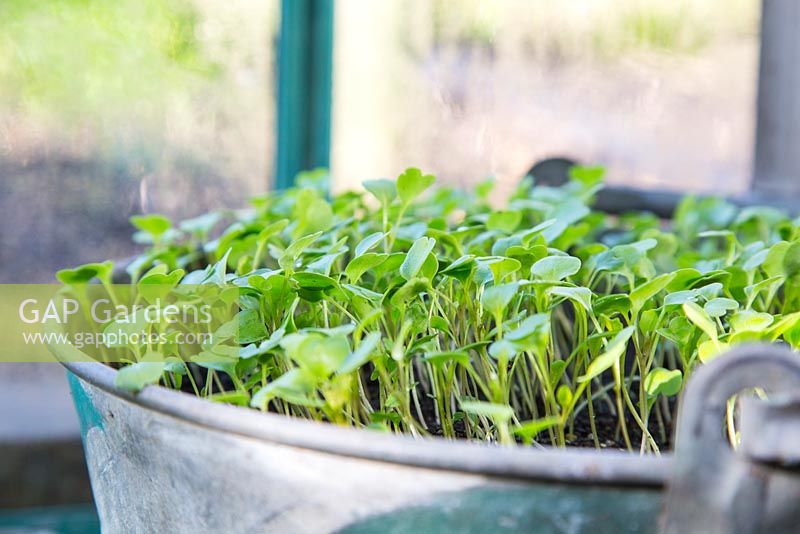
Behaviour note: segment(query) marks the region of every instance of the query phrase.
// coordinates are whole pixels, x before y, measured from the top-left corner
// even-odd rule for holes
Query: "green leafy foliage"
[[[421,237],[413,243],[404,260],[399,269],[400,274],[404,279],[409,280],[417,276],[435,245],[435,239],[425,237]]]
[[[680,391],[682,383],[682,375],[681,371],[677,369],[669,370],[662,368],[655,368],[648,373],[645,379],[645,389],[648,395],[652,397],[659,395],[671,396],[675,395]]]
[[[138,392],[146,386],[157,383],[165,370],[166,364],[162,361],[152,361],[157,359],[150,354],[145,354],[140,361],[120,369],[115,381],[116,387],[133,392]]]
[[[741,209],[718,199],[686,198],[671,222],[660,221],[652,214],[632,213],[613,218],[591,210],[590,203],[604,176],[601,168],[575,168],[570,182],[558,188],[522,183],[502,210],[489,207],[486,186],[473,193],[432,188],[433,177],[411,167],[395,181],[375,180],[364,183],[367,193],[346,193],[327,199],[314,181],[302,180],[296,188],[268,195],[216,236],[208,235],[220,219],[211,217],[176,226],[155,215],[133,219],[151,246],[135,263],[139,285],[211,284],[238,292],[241,312],[234,323],[241,346],[208,347],[184,366],[155,364],[133,355],[118,376],[118,384],[132,391],[156,382],[185,389],[189,377],[198,381],[197,394],[216,401],[247,405],[288,415],[425,436],[431,434],[505,443],[533,442],[564,446],[572,442],[576,420],[590,420],[601,406],[610,406],[618,420],[614,432],[626,448],[655,452],[666,439],[674,405],[664,398],[678,395],[696,368],[740,342],[780,341],[797,348],[800,338],[800,228],[774,209]],[[59,272],[60,281],[70,284],[110,280],[111,265],[105,262]],[[211,240],[198,262],[197,236]]]
[[[403,205],[407,206],[417,199],[418,196],[436,182],[434,176],[430,175],[423,175],[419,169],[415,168],[409,168],[397,178],[397,193],[399,198]]]
[[[560,281],[578,272],[581,266],[581,261],[577,258],[566,256],[549,256],[538,261],[532,266],[531,271],[533,275],[546,281]]]
[[[616,334],[612,341],[608,345],[605,351],[590,363],[584,375],[578,378],[578,382],[586,382],[595,378],[605,371],[615,366],[619,366],[619,361],[626,349],[627,343],[634,331],[634,327],[628,327]]]

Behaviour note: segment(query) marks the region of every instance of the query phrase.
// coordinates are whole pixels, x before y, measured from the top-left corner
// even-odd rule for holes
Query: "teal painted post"
[[[330,158],[333,28],[333,0],[282,0],[278,56],[277,149],[275,173],[275,188],[291,187],[297,172],[318,167],[328,167]]]

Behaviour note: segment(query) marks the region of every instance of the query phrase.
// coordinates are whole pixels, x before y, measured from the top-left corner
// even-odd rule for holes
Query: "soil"
[[[604,401],[594,401],[595,421],[600,448],[626,450],[626,446],[620,431],[617,417]],[[567,429],[567,447],[595,448],[588,411],[584,409],[575,420],[573,425]],[[674,431],[672,421],[664,421],[663,434],[653,413],[648,426],[651,435],[662,452],[670,450],[673,444],[672,440]],[[428,432],[435,436],[442,436],[442,430],[437,422],[433,399],[423,393],[419,396],[420,405]],[[633,417],[626,411],[626,426],[633,449],[638,450],[642,441],[642,433]],[[379,405],[379,393],[377,381],[368,381],[367,386],[371,405],[376,409]],[[463,421],[455,421],[456,436],[461,439],[467,439]],[[233,382],[224,374],[218,374],[220,381],[226,390],[234,390]],[[205,373],[196,373],[195,377],[200,388],[204,386]],[[676,414],[676,398],[671,398],[669,404],[669,414]],[[546,432],[541,434],[537,442],[543,445],[550,445]],[[193,391],[188,381],[184,381],[182,391],[193,395]],[[638,400],[633,391],[631,399],[635,406]],[[544,411],[540,405],[540,412]]]
[[[610,411],[605,403],[595,401],[594,405],[595,415],[595,427],[597,431],[600,448],[626,450],[626,446],[620,431],[617,416]],[[571,429],[567,428],[567,447],[595,448],[588,411],[584,410],[575,420]],[[672,423],[665,423],[663,436],[654,416],[650,419],[648,428],[661,452],[672,449],[673,429]],[[625,422],[633,449],[638,450],[642,440],[642,434],[637,423],[631,415],[626,412],[626,418]],[[422,406],[428,429],[433,435],[442,436],[441,427],[436,423],[435,412],[431,401]],[[456,432],[459,438],[466,439],[463,421],[458,421],[455,425]],[[543,445],[550,445],[546,432],[542,432],[537,442]],[[675,404],[673,400],[670,404],[670,413],[675,413]]]

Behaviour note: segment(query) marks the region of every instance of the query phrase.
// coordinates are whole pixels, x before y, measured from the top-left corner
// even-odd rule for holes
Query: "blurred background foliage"
[[[128,217],[137,212],[162,211],[180,219],[222,205],[240,205],[263,189],[272,156],[273,68],[279,1],[226,0],[6,0],[0,3],[0,210],[13,224],[0,228],[0,282],[50,281],[55,269],[94,257],[124,256],[133,252]]]
[[[437,175],[441,182],[467,186],[494,175],[506,191],[540,158],[559,154],[608,165],[612,182],[687,190],[738,191],[749,173],[757,50],[759,0],[336,0],[332,172],[334,187],[341,189],[415,165]],[[0,281],[49,281],[57,268],[132,252],[127,219],[131,214],[158,211],[179,219],[214,208],[244,205],[248,197],[264,191],[273,176],[275,59],[281,0],[5,0],[0,3],[0,210],[11,224],[0,228]]]
[[[25,112],[55,114],[69,119],[111,121],[134,108],[139,119],[141,112],[162,110],[171,99],[191,91],[195,81],[220,78],[226,57],[215,57],[199,37],[203,30],[201,16],[204,6],[216,2],[181,0],[8,0],[0,3],[0,96],[5,106],[21,107]],[[434,46],[522,47],[532,58],[556,60],[592,57],[612,60],[625,54],[655,51],[671,54],[697,53],[718,40],[755,33],[758,16],[758,2],[747,0],[577,0],[554,2],[522,0],[428,0],[413,2],[408,5],[429,13],[429,20],[421,22],[418,16],[405,28],[410,35],[430,32]],[[223,48],[237,45],[229,36],[223,38]],[[246,10],[256,2],[238,2]]]
[[[469,185],[491,175],[507,190],[538,159],[559,154],[607,165],[612,183],[681,190],[741,192],[750,173],[758,47],[759,0],[384,0],[343,0],[337,4],[334,105],[333,170],[335,184],[344,188],[359,181],[351,176],[388,175],[412,161],[447,182]]]
[[[220,76],[220,67],[206,53],[197,37],[198,13],[189,2],[181,0],[61,0],[8,0],[0,4],[0,92],[5,106],[15,106],[28,113],[39,113],[73,120],[103,123],[116,120],[134,107],[138,117],[142,112],[162,110],[171,98],[190,89],[191,83],[199,77],[210,78]]]
[[[549,57],[579,57],[614,58],[629,52],[656,51],[671,53],[693,53],[718,40],[737,34],[753,34],[758,16],[758,3],[750,0],[569,0],[554,2],[535,0],[508,0],[497,2],[478,0],[433,0],[432,21],[434,41],[438,43],[473,43],[491,46],[498,40],[518,40],[530,52]],[[507,34],[509,26],[518,29]]]

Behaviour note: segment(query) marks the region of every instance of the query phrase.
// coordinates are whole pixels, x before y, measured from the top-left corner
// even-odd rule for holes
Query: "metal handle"
[[[796,504],[800,494],[800,476],[777,466],[757,463],[745,455],[734,452],[726,440],[723,423],[728,399],[744,390],[758,387],[775,394],[800,391],[800,357],[786,348],[775,345],[746,345],[734,349],[696,371],[687,386],[680,408],[676,435],[674,469],[670,481],[662,530],[667,533],[684,534],[692,532],[725,533],[780,532],[797,526],[800,512]],[[782,496],[773,490],[781,488]]]

